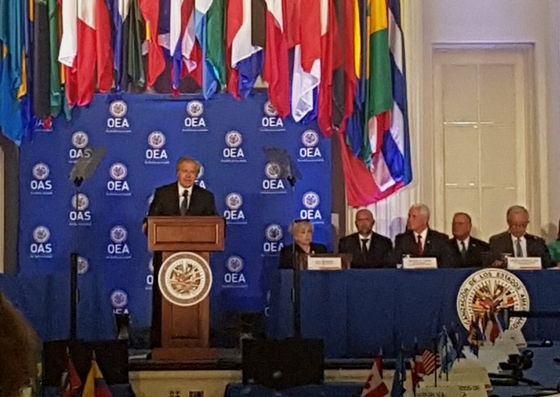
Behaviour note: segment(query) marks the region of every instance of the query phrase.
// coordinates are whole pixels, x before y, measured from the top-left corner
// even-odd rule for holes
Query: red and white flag
[[[374,359],[374,362],[370,373],[364,385],[362,392],[361,397],[381,397],[386,396],[389,392],[387,387],[382,378],[382,358],[379,356]]]

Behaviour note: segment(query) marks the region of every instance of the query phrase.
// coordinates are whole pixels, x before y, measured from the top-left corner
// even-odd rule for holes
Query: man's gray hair
[[[509,207],[506,214],[506,219],[509,220],[511,216],[512,215],[518,213],[522,213],[526,215],[528,221],[529,217],[529,213],[528,211],[525,207],[518,205],[514,205],[510,207]]]
[[[424,215],[429,221],[430,217],[430,211],[428,207],[424,204],[414,204],[409,208],[412,209],[419,209],[421,215]]]

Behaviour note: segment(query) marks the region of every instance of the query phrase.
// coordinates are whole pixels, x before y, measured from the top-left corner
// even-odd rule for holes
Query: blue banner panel
[[[223,314],[233,312],[263,312],[267,303],[269,271],[273,269],[280,249],[292,241],[287,228],[293,219],[305,218],[315,224],[314,240],[331,247],[331,163],[330,142],[322,137],[315,122],[305,125],[278,118],[266,95],[261,94],[239,102],[226,95],[219,95],[207,102],[195,97],[176,99],[167,96],[137,95],[97,95],[89,107],[75,110],[70,122],[61,117],[54,120],[51,132],[38,125],[31,142],[24,143],[21,148],[19,251],[20,275],[42,274],[68,276],[70,252],[78,252],[81,289],[81,307],[104,311],[130,313],[134,327],[148,327],[150,322],[152,275],[151,257],[141,225],[156,187],[175,181],[175,162],[182,156],[194,157],[202,163],[202,170],[197,183],[215,194],[217,211],[227,219],[225,251],[212,255],[211,264],[214,280],[211,295],[212,325],[218,327]],[[77,189],[68,176],[78,159],[92,156],[92,148],[107,147],[107,152],[94,175]],[[266,159],[266,148],[285,149],[302,176],[294,185],[278,177],[278,167]],[[88,328],[87,338],[106,336],[109,330]]]

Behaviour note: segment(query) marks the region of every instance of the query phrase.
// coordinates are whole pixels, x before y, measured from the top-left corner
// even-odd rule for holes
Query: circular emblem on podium
[[[212,283],[212,273],[208,262],[200,255],[190,252],[181,252],[172,255],[164,261],[159,272],[158,277],[159,287],[163,297],[172,304],[179,306],[192,306],[197,304],[203,300],[209,294]]]
[[[503,309],[509,309],[517,311],[528,311],[530,306],[530,301],[528,292],[522,281],[515,275],[507,270],[499,269],[483,269],[472,274],[464,281],[459,290],[457,297],[457,310],[460,320],[465,328],[469,329],[471,322],[480,318],[486,315],[495,316],[503,323],[503,318],[499,318],[503,315]],[[509,329],[514,330],[520,330],[526,322],[526,318],[520,318],[516,317],[510,319]]]

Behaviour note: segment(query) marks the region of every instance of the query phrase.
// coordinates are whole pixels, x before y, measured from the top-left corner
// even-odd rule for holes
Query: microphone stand
[[[296,247],[296,243],[292,234],[292,259],[293,273],[291,296],[293,311],[293,335],[295,339],[302,339],[301,322],[301,288],[300,284],[301,280],[300,257]],[[294,192],[296,178],[290,174],[286,179],[290,185],[293,194]],[[294,198],[292,194],[292,205]],[[292,220],[292,228],[294,223]]]
[[[75,342],[77,339],[77,308],[79,296],[78,295],[78,285],[77,281],[78,269],[78,242],[79,238],[77,233],[74,233],[75,238],[73,252],[70,253],[70,341]],[[74,201],[76,204],[76,210],[79,211],[79,189],[84,179],[83,177],[76,177],[73,181],[75,187],[74,196]]]

